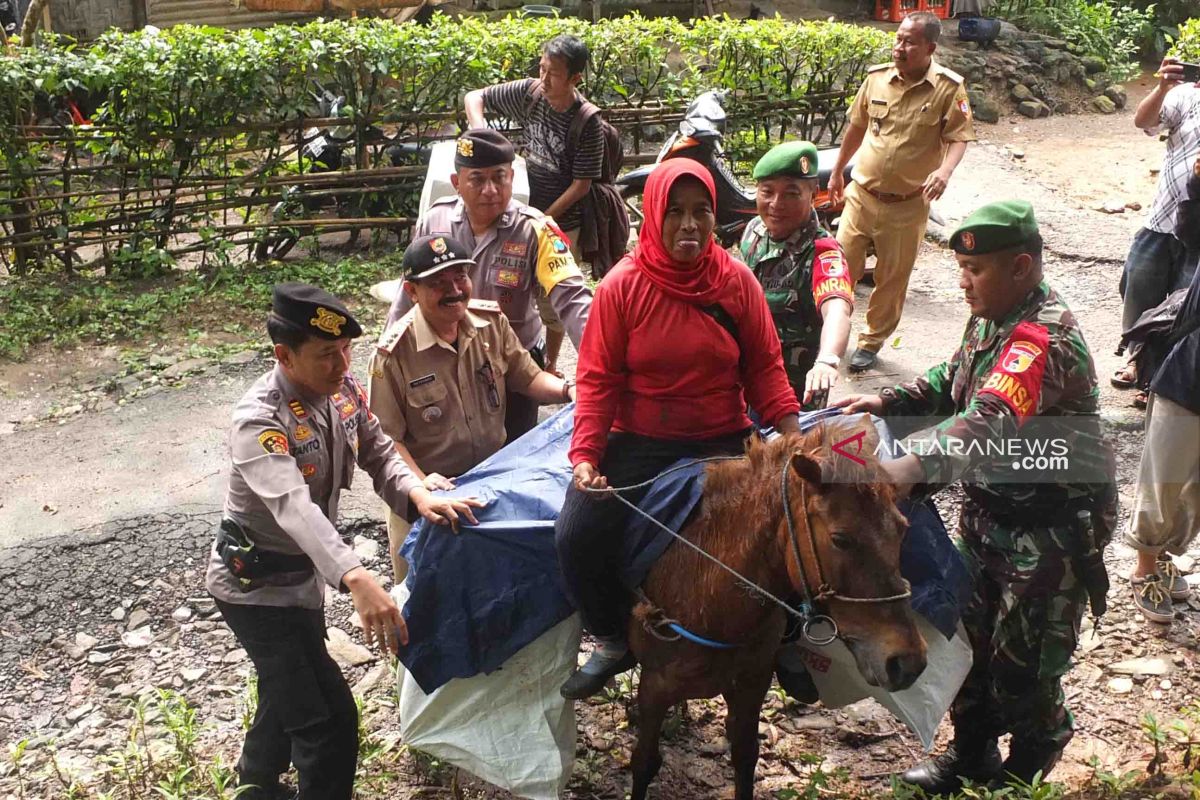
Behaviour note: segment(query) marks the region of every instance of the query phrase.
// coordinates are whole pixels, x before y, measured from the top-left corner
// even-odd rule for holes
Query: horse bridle
[[[789,499],[789,475],[792,459],[798,454],[794,452],[785,458],[781,476],[781,493],[792,552],[797,564],[800,586],[804,598],[802,632],[805,638],[815,645],[822,646],[832,643],[839,635],[838,625],[830,616],[816,611],[816,603],[832,600],[850,603],[879,604],[909,599],[912,595],[911,586],[908,581],[903,579],[906,591],[888,596],[872,597],[857,597],[841,594],[825,578],[807,505],[805,482],[801,477],[800,500],[803,509],[813,567],[816,572],[816,592],[811,589],[806,572],[793,512]],[[812,636],[812,627],[819,623],[827,623],[831,629],[827,637]]]

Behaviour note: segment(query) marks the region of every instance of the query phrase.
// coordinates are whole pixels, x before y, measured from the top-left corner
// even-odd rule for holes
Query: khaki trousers
[[[1200,530],[1200,417],[1166,398],[1152,394],[1146,414],[1145,438],[1127,539],[1128,544],[1139,551],[1168,552],[1177,555],[1184,554]]]
[[[844,251],[853,278],[857,283],[865,274],[867,248],[873,243],[877,260],[874,275],[875,287],[869,298],[865,319],[865,329],[860,332],[857,347],[877,353],[886,339],[897,327],[903,311],[909,280],[928,221],[929,203],[923,195],[895,203],[883,203],[853,182],[845,189],[845,208],[841,217],[837,238]]]
[[[396,515],[388,508],[386,511],[387,515],[388,547],[392,565],[394,585],[399,585],[406,577],[408,570],[408,565],[405,559],[398,553],[413,525]]]

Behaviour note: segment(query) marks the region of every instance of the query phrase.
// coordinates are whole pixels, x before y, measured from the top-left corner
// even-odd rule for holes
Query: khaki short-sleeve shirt
[[[422,471],[457,477],[504,446],[506,392],[525,390],[541,370],[521,344],[498,303],[472,299],[467,314],[460,323],[457,348],[438,337],[416,306],[383,333],[369,366],[369,408],[379,418],[383,431],[407,448]]]
[[[879,192],[909,194],[921,188],[929,175],[938,169],[949,142],[968,142],[976,140],[970,107],[962,76],[932,61],[926,75],[916,82],[906,81],[894,65],[884,64],[872,66],[850,109],[849,118],[851,123],[866,130],[863,143],[858,152],[852,178],[862,186]]]

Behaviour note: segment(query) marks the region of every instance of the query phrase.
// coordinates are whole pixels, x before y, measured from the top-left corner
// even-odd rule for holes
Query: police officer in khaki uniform
[[[546,329],[536,303],[539,289],[546,294],[549,303],[575,347],[579,347],[593,296],[554,221],[537,210],[512,199],[514,147],[500,132],[485,128],[466,131],[458,140],[452,181],[459,197],[439,199],[418,222],[415,235],[444,234],[465,244],[475,264],[468,269],[476,298],[497,302],[522,344],[544,369]],[[509,396],[506,406],[506,429],[510,441],[532,429],[537,421],[537,401],[522,395]],[[407,292],[398,293],[386,321],[389,328],[412,308],[413,301]]]
[[[932,60],[941,29],[939,19],[926,11],[907,16],[898,29],[891,63],[872,66],[849,112],[849,122],[829,185],[830,196],[836,203],[844,193],[845,203],[837,238],[844,250],[854,281],[859,281],[864,275],[867,249],[873,242],[877,259],[872,292],[865,317],[866,328],[858,336],[858,348],[848,365],[853,372],[873,367],[883,342],[896,328],[901,317],[910,276],[926,226],[930,202],[940,197],[975,134],[963,78]],[[851,186],[844,188],[844,168],[857,151]]]
[[[403,264],[406,280],[403,289],[416,305],[383,333],[370,363],[369,404],[385,432],[394,439],[397,451],[429,490],[453,488],[452,479],[494,454],[505,442],[505,402],[516,392],[542,403],[565,403],[574,399],[573,383],[542,370],[524,349],[496,302],[472,299],[472,281],[468,272],[476,266],[465,245],[450,236],[417,237],[405,252]],[[398,552],[415,517],[389,512],[388,531],[395,581],[402,581],[407,569]]]
[[[367,407],[365,393],[349,372],[351,341],[362,333],[360,325],[334,296],[313,286],[290,282],[275,287],[268,327],[278,364],[255,383],[235,407],[230,442],[232,465],[223,517],[207,568],[206,584],[225,620],[256,667],[259,702],[237,767],[244,800],[271,800],[288,796],[278,779],[293,763],[299,775],[300,797],[350,800],[357,763],[357,714],[350,688],[325,647],[324,593],[326,584],[351,594],[368,642],[392,650],[408,637],[398,608],[334,528],[340,491],[350,488],[355,462],[370,474],[379,493],[391,508],[406,514],[410,501],[418,513],[438,523],[472,520],[478,501],[435,499],[402,459]]]

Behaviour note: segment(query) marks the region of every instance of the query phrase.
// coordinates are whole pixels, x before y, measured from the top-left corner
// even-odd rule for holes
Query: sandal
[[[1178,568],[1169,557],[1164,554],[1156,562],[1158,574],[1161,579],[1165,589],[1172,600],[1177,601],[1187,600],[1190,595],[1190,587]]]
[[[1130,579],[1130,583],[1133,590],[1133,599],[1135,607],[1150,621],[1161,624],[1168,624],[1172,622],[1174,614],[1171,598],[1165,588],[1161,577],[1157,573],[1143,577],[1135,577]]]
[[[1137,377],[1135,369],[1131,364],[1127,365],[1116,371],[1110,379],[1110,382],[1113,387],[1124,390],[1134,388],[1137,383]]]
[[[1137,409],[1144,410],[1147,408],[1149,400],[1149,393],[1143,390],[1136,393],[1131,401],[1131,405]]]

